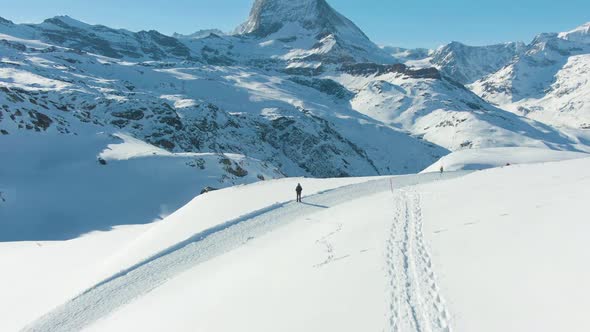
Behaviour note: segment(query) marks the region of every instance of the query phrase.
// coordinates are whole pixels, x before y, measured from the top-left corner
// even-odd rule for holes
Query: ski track
[[[388,272],[390,283],[390,308],[389,326],[391,331],[396,332],[400,331],[433,332],[450,332],[449,315],[441,295],[432,266],[431,258],[425,243],[422,229],[423,225],[419,194],[409,189],[394,190],[393,184],[391,190],[394,197],[395,212],[387,247],[387,254]]]
[[[383,178],[330,190],[305,198],[303,204],[292,202],[278,203],[201,232],[105,280],[25,326],[21,331],[41,331],[46,332],[79,331],[136,299],[160,286],[174,277],[197,265],[234,249],[281,226],[314,213],[324,208],[329,208],[364,196],[387,191],[394,185],[398,188],[439,180],[441,175],[432,173],[391,178]],[[396,290],[408,290],[406,296],[394,290],[393,295],[400,303],[395,307],[401,312],[401,303],[411,304],[410,308],[426,308],[418,305],[418,295],[412,291],[416,288],[410,283],[417,283],[416,276],[429,276],[430,273],[417,274],[414,270],[420,268],[429,270],[430,265],[423,267],[429,258],[421,242],[418,247],[414,247],[415,240],[421,240],[421,227],[417,227],[416,220],[408,223],[408,217],[398,223],[406,226],[403,230],[392,229],[392,236],[396,237],[390,240],[390,274],[397,281],[409,283],[401,287],[393,285]],[[391,242],[405,231],[406,240],[400,243],[411,248],[411,257],[396,252],[404,249],[396,242]],[[465,175],[470,172],[453,172],[442,177],[448,179]],[[399,274],[393,270],[394,266],[402,266],[404,258],[409,265]],[[414,256],[425,252],[425,257],[421,256],[417,266],[411,265]],[[420,317],[415,324],[417,331],[423,331],[422,326],[424,319]],[[426,304],[443,306],[439,302],[431,301]],[[396,325],[399,320],[398,316],[391,318]],[[439,314],[442,319],[440,324],[445,326],[446,320]],[[424,309],[417,313],[412,311],[414,315],[419,314],[424,315]],[[422,283],[434,282],[427,278]],[[434,285],[432,291],[436,293],[437,289]],[[428,293],[426,299],[433,296]],[[398,265],[398,259],[403,261]]]

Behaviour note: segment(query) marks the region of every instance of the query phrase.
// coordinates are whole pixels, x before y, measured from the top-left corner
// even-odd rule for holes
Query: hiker
[[[296,188],[297,198],[297,202],[302,202],[301,197],[302,192],[303,188],[302,188],[301,184],[298,184]]]
[[[444,172],[444,168],[441,164],[440,171],[440,173],[443,174]]]

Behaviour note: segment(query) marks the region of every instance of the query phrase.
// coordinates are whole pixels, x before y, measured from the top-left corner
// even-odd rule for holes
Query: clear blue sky
[[[476,45],[518,40],[529,42],[537,33],[566,31],[590,20],[590,0],[404,0],[328,0],[332,6],[359,25],[373,41],[379,44],[407,47],[432,47],[454,40]],[[40,0],[0,0],[0,16],[18,22],[38,23],[46,18],[58,15],[67,15],[88,23],[101,24],[116,28],[125,28],[133,31],[154,29],[166,34],[175,32],[188,33],[207,28],[217,28],[228,32],[247,18],[253,0]]]

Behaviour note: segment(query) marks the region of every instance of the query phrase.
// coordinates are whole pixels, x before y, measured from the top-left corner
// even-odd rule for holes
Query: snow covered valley
[[[589,232],[586,205],[590,180],[590,158],[545,163],[517,165],[473,172],[467,171],[388,177],[313,180],[300,178],[274,180],[212,192],[198,197],[164,219],[151,224],[119,227],[107,232],[94,232],[70,241],[0,243],[0,263],[4,268],[0,278],[0,310],[6,314],[0,321],[0,330],[53,331],[205,330],[210,331],[246,330],[371,331],[587,331],[586,309],[590,304],[590,289],[584,285],[590,274],[585,262],[590,258],[585,235]],[[300,181],[306,189],[303,204],[291,202],[294,186]]]
[[[63,15],[37,23],[15,23],[0,16],[0,331],[397,331],[401,332],[500,331],[590,331],[587,313],[590,304],[587,200],[590,192],[590,22],[568,32],[539,34],[531,43],[516,42],[489,46],[468,46],[455,41],[436,50],[377,46],[361,29],[323,0],[255,0],[249,18],[232,33],[211,30],[168,36],[154,30],[136,32],[88,24]],[[294,202],[297,183],[303,185],[303,203]]]

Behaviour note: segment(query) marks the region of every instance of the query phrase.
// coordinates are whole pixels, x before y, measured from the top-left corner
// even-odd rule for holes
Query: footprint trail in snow
[[[439,291],[435,275],[432,269],[432,262],[427,248],[424,242],[421,207],[419,194],[410,190],[400,190],[394,191],[392,186],[394,198],[395,213],[387,246],[387,258],[390,292],[390,308],[389,326],[391,332],[450,332],[449,315]]]

